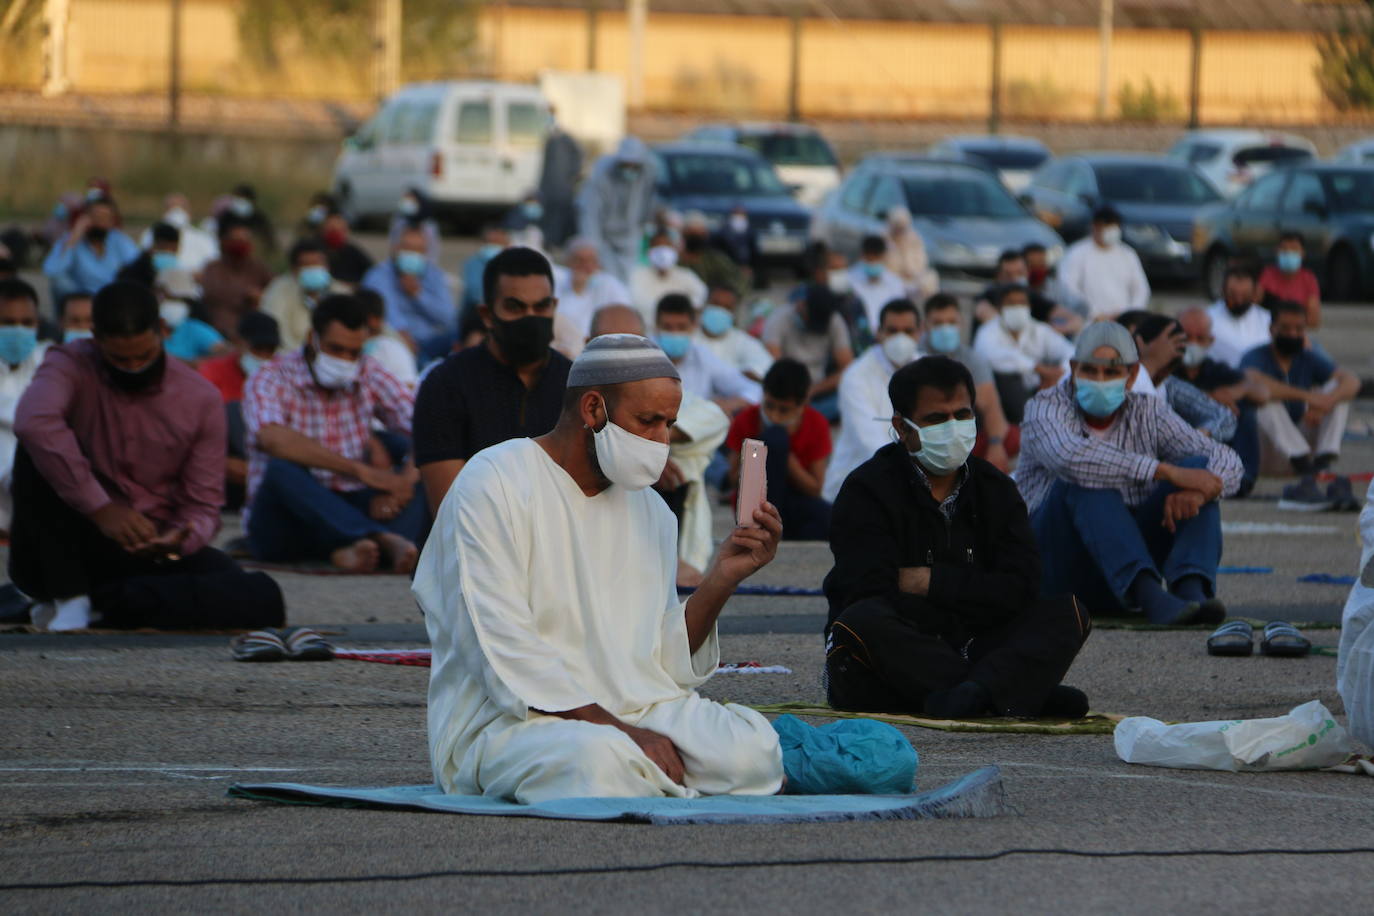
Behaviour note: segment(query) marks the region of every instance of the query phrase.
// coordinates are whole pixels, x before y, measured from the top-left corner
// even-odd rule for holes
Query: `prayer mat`
[[[287,783],[235,784],[228,789],[228,797],[302,805],[423,811],[457,814],[506,816],[661,825],[723,824],[775,824],[883,820],[909,820],[997,816],[1015,813],[1006,799],[999,767],[988,765],[934,790],[908,795],[834,795],[714,796],[692,799],[670,798],[572,798],[527,805],[488,797],[447,795],[435,785],[367,788],[348,788]]]
[[[1354,575],[1339,575],[1323,573],[1314,573],[1298,577],[1297,581],[1301,583],[1351,586],[1355,584],[1357,580]]]
[[[855,718],[870,719],[892,724],[955,732],[989,732],[1060,735],[1111,735],[1124,716],[1112,714],[1091,714],[1083,719],[1045,719],[989,718],[960,720],[942,719],[899,714],[838,711],[828,706],[802,703],[782,703],[778,704],[751,706],[757,711],[767,714],[787,714],[833,718]]]
[[[1218,574],[1269,574],[1273,573],[1273,568],[1266,566],[1220,566],[1217,570]]]
[[[431,667],[431,649],[384,650],[366,649],[335,649],[334,658],[338,659],[355,660],[388,664],[422,667]],[[747,661],[732,663],[722,663],[717,670],[716,674],[792,674],[791,669],[778,665],[764,665],[756,661]]]

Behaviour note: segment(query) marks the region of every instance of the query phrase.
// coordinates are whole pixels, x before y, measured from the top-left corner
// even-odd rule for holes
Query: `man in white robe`
[[[763,716],[743,706],[706,701],[693,691],[714,673],[720,659],[714,621],[738,584],[773,558],[782,530],[776,509],[767,503],[753,515],[756,527],[738,527],[725,542],[690,600],[676,597],[676,522],[659,496],[648,489],[663,472],[682,393],[677,371],[652,341],[624,334],[596,338],[573,365],[563,415],[553,432],[537,439],[511,440],[474,455],[442,503],[412,586],[425,614],[433,650],[428,721],[434,778],[447,792],[501,797],[527,803],[570,797],[774,794],[781,788],[783,772],[777,735]]]

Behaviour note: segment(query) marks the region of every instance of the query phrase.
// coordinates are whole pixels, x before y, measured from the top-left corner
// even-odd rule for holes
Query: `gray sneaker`
[[[1350,478],[1338,477],[1329,484],[1326,491],[1326,497],[1333,510],[1346,512],[1353,511],[1360,511],[1361,506],[1354,496]]]
[[[1331,509],[1331,502],[1318,486],[1314,475],[1309,474],[1302,477],[1299,483],[1285,486],[1278,506],[1279,510],[1313,512]]]

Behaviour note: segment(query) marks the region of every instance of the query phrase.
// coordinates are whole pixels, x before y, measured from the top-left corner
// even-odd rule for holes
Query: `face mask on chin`
[[[603,399],[603,409],[606,409],[607,419],[602,428],[593,432],[593,437],[596,463],[602,476],[613,484],[632,491],[639,491],[653,485],[661,477],[669,456],[669,445],[633,434],[609,420],[609,412]]]

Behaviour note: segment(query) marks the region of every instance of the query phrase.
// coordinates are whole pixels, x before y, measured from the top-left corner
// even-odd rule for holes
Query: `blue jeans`
[[[1259,475],[1261,456],[1261,448],[1256,405],[1248,400],[1241,402],[1236,431],[1228,444],[1236,452],[1244,467],[1243,482],[1239,495],[1246,495],[1253,486]]]
[[[368,516],[369,503],[377,491],[366,489],[344,492],[335,491],[323,486],[305,466],[281,459],[272,459],[253,499],[247,534],[254,556],[259,560],[281,562],[328,559],[333,551],[374,535],[385,532],[397,534],[419,545],[427,520],[427,508],[422,486],[418,484],[411,500],[395,519],[385,522]]]
[[[810,401],[810,405],[825,417],[832,424],[841,418],[838,397],[838,389],[814,398]]]
[[[1190,574],[1202,577],[1208,597],[1215,595],[1215,578],[1222,551],[1220,506],[1215,500],[1203,506],[1197,517],[1178,522],[1172,535],[1161,523],[1165,498],[1177,488],[1161,482],[1140,506],[1129,507],[1116,489],[1092,489],[1059,480],[1031,519],[1042,557],[1041,595],[1072,593],[1095,612],[1126,608],[1130,587],[1142,572],[1173,585]],[[1193,456],[1174,463],[1181,467],[1206,468],[1206,456]]]

